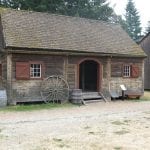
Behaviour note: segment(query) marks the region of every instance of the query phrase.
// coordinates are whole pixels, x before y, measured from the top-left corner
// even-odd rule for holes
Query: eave
[[[101,53],[95,52],[77,51],[67,50],[63,50],[47,49],[41,49],[22,48],[10,47],[9,47],[5,48],[5,49],[7,53],[20,54],[47,54],[56,55],[73,56],[93,56],[110,57],[117,57],[134,58],[146,58],[147,56],[147,55],[131,54],[127,54],[111,53],[105,53],[99,52]]]

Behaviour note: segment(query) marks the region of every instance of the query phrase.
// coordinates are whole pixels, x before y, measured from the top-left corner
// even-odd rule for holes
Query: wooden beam
[[[23,53],[28,54],[45,54],[58,55],[77,56],[96,56],[109,57],[107,56],[111,57],[115,57],[128,58],[146,58],[146,56],[136,55],[132,54],[134,55],[131,54],[130,55],[128,54],[121,54],[113,53],[115,54],[111,53],[113,54],[109,53],[105,53],[91,52],[76,51],[74,50],[75,51],[59,50],[40,50],[20,49],[22,50],[17,49],[13,50],[15,49],[7,49],[7,52],[10,53],[18,53],[22,54],[20,53],[25,54]]]
[[[64,58],[63,71],[63,75],[65,80],[67,81],[67,77],[68,67],[68,56],[67,56],[65,57]]]
[[[12,54],[8,54],[7,57],[7,92],[8,100],[8,104],[13,104],[12,97]]]

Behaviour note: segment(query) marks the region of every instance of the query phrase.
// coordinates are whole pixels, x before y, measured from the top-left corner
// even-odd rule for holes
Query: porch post
[[[107,84],[106,82],[107,88],[107,99],[110,100],[111,100],[110,93],[109,95],[110,90],[110,86],[111,74],[111,58],[107,58],[107,62],[106,69],[107,71],[106,76],[106,80]]]
[[[7,86],[7,90],[8,104],[13,104],[12,95],[12,54],[8,54],[7,57],[7,82],[6,80]]]
[[[145,85],[144,80],[144,71],[145,73],[144,69],[145,71],[144,58],[142,61],[142,91],[144,95],[144,87],[145,89],[144,83]]]
[[[68,56],[65,56],[64,59],[63,72],[64,79],[67,81],[67,77],[68,69]]]

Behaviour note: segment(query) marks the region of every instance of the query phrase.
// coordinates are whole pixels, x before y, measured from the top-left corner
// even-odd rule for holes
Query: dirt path
[[[150,102],[140,102],[118,101],[119,102],[101,103],[97,103],[79,107],[67,108],[59,108],[51,110],[46,110],[26,112],[0,112],[0,150],[66,150],[150,150]]]

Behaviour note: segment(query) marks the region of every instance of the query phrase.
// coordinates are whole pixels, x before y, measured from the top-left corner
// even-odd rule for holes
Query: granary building
[[[0,51],[1,89],[6,89],[8,98],[8,104],[20,102],[35,101],[41,101],[41,82],[46,78],[54,75],[61,76],[68,84],[70,89],[82,89],[82,91],[91,92],[101,92],[106,98],[110,98],[110,91],[114,90],[121,95],[120,85],[123,84],[128,89],[132,89],[137,90],[143,93],[144,85],[144,59],[146,55],[143,51],[123,30],[119,25],[100,21],[74,17],[45,13],[25,11],[9,10],[6,9],[1,12],[0,25]]]

